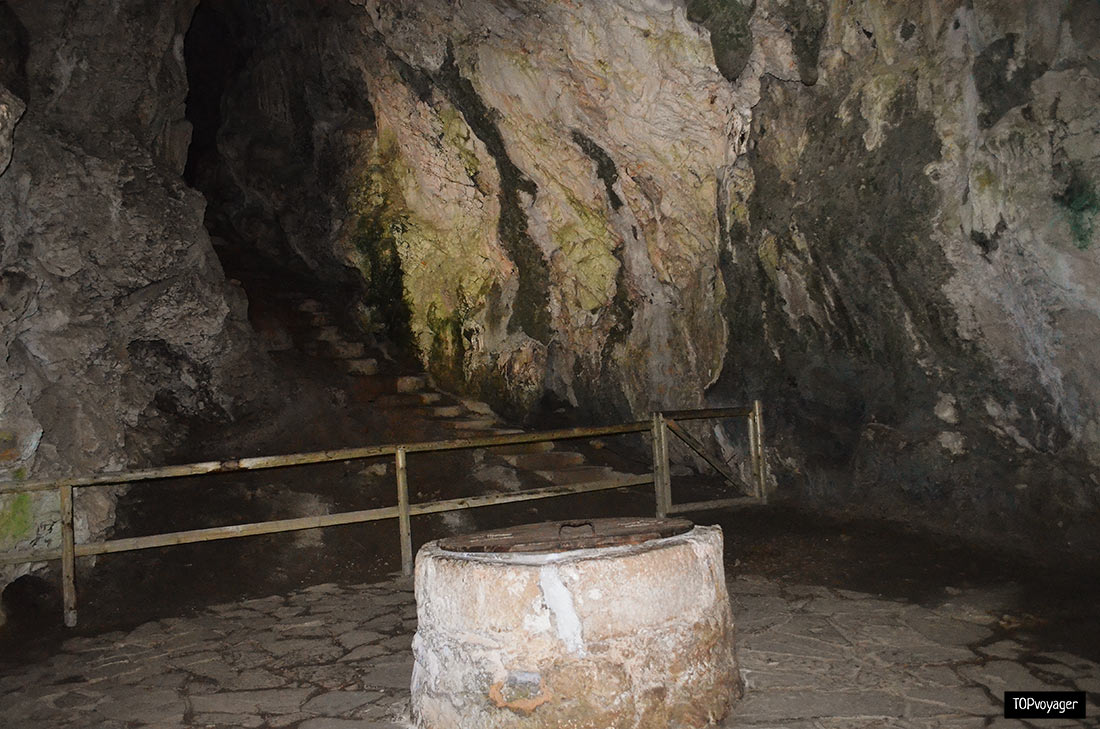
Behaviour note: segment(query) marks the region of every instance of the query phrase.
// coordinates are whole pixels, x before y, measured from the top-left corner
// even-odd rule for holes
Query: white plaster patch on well
[[[539,598],[532,607],[531,613],[524,617],[523,624],[524,630],[534,633],[549,633],[553,628],[549,611],[540,609],[545,606],[545,601]]]
[[[721,529],[697,526],[688,532],[635,545],[543,553],[448,552],[433,541],[418,552],[416,570],[418,625],[413,651],[412,711],[420,729],[533,729],[569,726],[605,726],[620,729],[665,729],[669,726],[700,727],[725,716],[742,691],[733,641],[734,627],[725,585]]]
[[[544,601],[552,614],[555,628],[558,636],[571,653],[584,656],[585,652],[581,624],[575,608],[572,595],[563,582],[556,566],[551,564],[543,566],[539,573],[539,582]]]

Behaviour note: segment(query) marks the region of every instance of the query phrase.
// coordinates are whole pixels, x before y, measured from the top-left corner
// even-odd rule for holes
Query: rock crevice
[[[40,479],[161,464],[191,424],[241,417],[253,407],[264,384],[265,361],[246,324],[244,295],[226,281],[203,225],[204,199],[181,180],[190,132],[182,110],[186,84],[180,45],[195,2],[86,4],[78,6],[17,0],[0,4],[0,34],[10,35],[4,16],[17,17],[30,53],[13,65],[7,56],[0,65],[5,86],[14,67],[26,81],[19,97],[0,86],[0,157],[12,159],[0,178],[0,372],[6,385],[0,392],[0,480]],[[59,543],[57,496],[49,493],[0,497],[0,549],[56,547]],[[114,490],[92,489],[77,492],[77,540],[100,537],[114,520]],[[24,565],[0,570],[0,585],[32,566]],[[10,150],[10,118],[18,118],[25,99],[26,105]],[[12,47],[0,40],[0,55]]]

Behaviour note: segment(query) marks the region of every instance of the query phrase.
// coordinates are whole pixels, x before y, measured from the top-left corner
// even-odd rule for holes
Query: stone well
[[[721,528],[696,526],[683,519],[596,519],[581,523],[548,523],[429,543],[417,554],[415,575],[418,627],[413,643],[412,707],[415,723],[422,729],[487,729],[552,727],[637,729],[704,726],[725,716],[742,693],[734,645],[734,628],[724,578]]]

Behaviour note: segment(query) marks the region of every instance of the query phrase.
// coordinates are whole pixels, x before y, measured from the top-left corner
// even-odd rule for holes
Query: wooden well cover
[[[619,517],[546,522],[523,525],[465,535],[458,535],[440,540],[439,545],[441,549],[454,552],[525,552],[544,553],[639,544],[651,540],[686,533],[693,528],[693,522],[682,518],[661,518]]]

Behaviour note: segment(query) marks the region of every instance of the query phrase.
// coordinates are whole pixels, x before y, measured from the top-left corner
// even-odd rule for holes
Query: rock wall
[[[0,2],[0,175],[4,172],[10,162],[14,129],[26,108],[26,62],[27,52],[25,30],[12,10],[4,2]]]
[[[781,495],[903,515],[959,532],[978,526],[1057,545],[1088,538],[1100,504],[1093,468],[1100,455],[1097,403],[1097,217],[1100,168],[1098,5],[1094,0],[1014,1],[736,0],[381,2],[370,0],[289,3],[272,10],[241,0],[232,12],[249,17],[249,53],[224,100],[217,162],[208,173],[217,219],[243,239],[341,282],[358,281],[361,318],[409,336],[436,380],[522,416],[547,393],[601,416],[639,414],[651,408],[766,401],[771,467]],[[739,433],[719,438],[737,456]]]
[[[34,0],[0,3],[5,35],[18,23],[18,43],[0,43],[0,49],[25,48],[26,57],[5,54],[0,103],[0,157],[12,159],[0,178],[0,373],[0,480],[34,479],[160,464],[189,424],[239,416],[251,400],[246,387],[262,388],[264,361],[245,322],[243,293],[227,284],[203,226],[204,199],[180,180],[190,135],[183,104],[186,88],[181,45],[195,2],[42,3]],[[0,549],[58,545],[56,494],[0,496]],[[99,536],[113,521],[113,494],[98,489],[78,491],[77,539]],[[29,567],[0,568],[0,586]],[[10,149],[12,109],[16,118],[24,100],[26,107]],[[22,100],[7,91],[19,87]]]
[[[731,160],[728,138],[733,91],[715,67],[706,32],[688,21],[682,8],[603,4],[535,4],[522,10],[486,3],[369,4],[357,9],[340,3],[298,4],[295,10],[268,10],[243,73],[225,98],[226,119],[217,143],[223,172],[206,176],[233,184],[217,214],[248,239],[253,220],[279,220],[278,247],[315,269],[335,257],[362,282],[365,319],[404,327],[441,385],[473,392],[518,415],[530,409],[547,390],[607,413],[640,411],[660,402],[698,403],[720,370],[725,341],[715,208],[720,169]]]
[[[811,75],[801,66],[796,81],[765,76],[754,112],[748,152],[732,169],[722,212],[730,244],[721,266],[728,289],[726,316],[735,331],[716,394],[763,392],[772,407],[777,479],[818,500],[885,508],[964,532],[980,525],[1052,547],[1089,539],[1100,498],[1094,467],[1100,457],[1097,408],[1100,319],[1097,186],[1100,182],[1100,4],[1093,2],[805,3],[811,27],[793,27],[793,45],[813,48],[818,60]]]
[[[0,174],[7,169],[11,159],[13,137],[15,128],[25,110],[25,102],[5,87],[0,86]]]
[[[222,86],[222,96],[204,100],[210,114],[196,134],[209,138],[209,144],[193,149],[187,173],[212,202],[208,211],[207,226],[234,247],[255,249],[253,254],[321,278],[329,289],[354,286],[358,281],[340,249],[343,210],[359,178],[348,169],[363,164],[374,141],[372,108],[364,80],[369,60],[362,51],[365,27],[347,2],[269,3],[257,0],[201,4],[196,13],[187,48],[191,81],[197,86]]]

